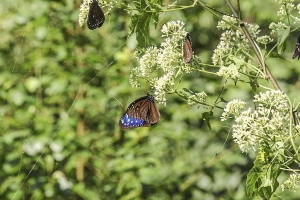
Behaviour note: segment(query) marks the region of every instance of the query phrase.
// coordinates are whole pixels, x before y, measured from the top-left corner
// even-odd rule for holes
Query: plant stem
[[[274,89],[282,91],[280,87],[270,71],[266,65],[264,61],[264,59],[260,50],[256,44],[251,37],[249,33],[242,20],[237,17],[239,17],[235,10],[234,9],[230,1],[229,0],[225,0],[227,4],[234,16],[235,17],[238,19],[239,19],[239,23],[240,27],[249,41],[249,42],[253,49],[258,59],[261,66],[261,67],[267,76],[268,81],[269,81]]]

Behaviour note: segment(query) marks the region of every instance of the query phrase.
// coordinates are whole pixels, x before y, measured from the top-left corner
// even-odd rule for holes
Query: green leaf
[[[213,112],[211,110],[210,112],[206,112],[202,113],[202,117],[203,119],[206,123],[209,129],[211,130],[210,120],[211,120],[213,116]]]
[[[277,46],[278,54],[282,54],[285,50],[286,46],[286,40],[290,32],[290,28],[289,25],[286,29],[278,31],[278,40],[277,44],[278,44]]]
[[[130,29],[131,31],[130,35],[131,34],[135,32],[136,34],[136,38],[138,42],[138,46],[141,47],[145,47],[149,45],[150,43],[149,29],[150,17],[152,16],[147,13],[144,13],[144,15],[133,15],[131,19]]]
[[[271,52],[269,56],[271,58],[275,58],[282,59],[287,61],[287,59],[283,56],[275,52]]]
[[[162,9],[161,4],[162,4],[161,0],[155,0],[149,1],[141,0],[140,3],[135,3],[138,11],[139,9],[139,14],[136,14],[132,16],[131,21],[129,28],[130,28],[130,32],[129,35],[136,33],[136,37],[138,42],[138,46],[141,48],[149,46],[150,42],[149,27],[149,25],[151,21],[153,22],[155,27],[157,26],[159,13]]]
[[[280,168],[280,164],[273,162],[266,162],[262,160],[260,156],[257,156],[254,162],[254,166],[253,167],[250,171],[247,177],[246,184],[246,189],[247,195],[251,198],[252,198],[256,195],[269,199],[276,190],[279,185],[278,181],[277,180],[278,177],[282,171]],[[264,155],[269,157],[264,160],[268,160],[273,157],[273,155],[274,154]]]
[[[256,167],[253,167],[250,171],[248,175],[247,176],[246,187],[247,195],[251,198],[253,197],[256,191],[256,185],[260,185],[261,183],[259,175],[260,174]]]
[[[220,101],[226,103],[227,103],[229,102],[224,99],[225,98],[220,97]]]
[[[243,66],[247,64],[244,59],[234,56],[234,58],[232,55],[232,58],[234,62],[236,65],[232,65],[235,66],[239,66],[237,67]]]

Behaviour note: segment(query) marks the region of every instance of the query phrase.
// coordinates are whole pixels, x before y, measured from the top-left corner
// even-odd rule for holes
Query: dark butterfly
[[[300,35],[298,38],[298,41],[297,41],[293,56],[292,55],[292,59],[296,58],[298,55],[298,61],[300,57]]]
[[[147,96],[144,96],[132,102],[128,107],[126,111],[122,116],[119,121],[119,126],[124,129],[140,127],[148,127],[153,125],[159,122],[160,118],[160,114],[158,110],[154,101],[154,97],[148,93],[147,92]]]
[[[105,20],[105,17],[103,12],[99,6],[97,0],[93,0],[93,1],[90,6],[89,12],[88,14],[87,25],[90,30],[93,30],[102,26]]]
[[[192,59],[193,56],[192,47],[191,39],[190,38],[189,33],[186,33],[186,34],[183,45],[183,58],[185,63],[189,63]]]

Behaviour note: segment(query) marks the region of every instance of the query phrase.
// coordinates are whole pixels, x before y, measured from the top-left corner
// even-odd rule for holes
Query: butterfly
[[[190,38],[189,33],[186,33],[186,34],[183,45],[183,58],[185,63],[189,63],[192,59],[193,56],[192,47],[191,39]]]
[[[140,127],[148,127],[153,125],[159,122],[160,118],[160,113],[156,106],[155,102],[154,101],[154,97],[148,93],[147,92],[147,96],[144,96],[132,102],[128,107],[126,111],[122,116],[119,121],[119,126],[124,129]]]
[[[89,12],[88,14],[87,25],[90,30],[93,30],[102,26],[105,20],[105,17],[103,12],[99,6],[97,0],[93,0],[93,1],[90,6]]]
[[[296,58],[298,55],[298,61],[300,57],[300,35],[298,38],[298,41],[297,41],[293,56],[292,55],[292,59]]]

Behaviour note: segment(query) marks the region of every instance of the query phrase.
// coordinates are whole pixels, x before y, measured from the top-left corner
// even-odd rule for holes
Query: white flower
[[[92,3],[92,0],[83,0],[82,4],[80,6],[79,13],[79,17],[78,22],[79,20],[79,25],[82,26],[87,20],[88,15],[89,11],[90,4]]]
[[[151,87],[154,91],[155,100],[159,103],[166,105],[166,101],[165,94],[166,92],[174,90],[175,82],[175,72],[181,72],[180,71],[188,72],[192,70],[192,67],[187,67],[182,58],[182,45],[184,37],[186,33],[184,27],[184,23],[179,21],[171,21],[161,27],[162,35],[164,40],[159,47],[150,47],[146,49],[145,54],[136,58],[139,62],[139,66],[132,69],[129,81],[131,85],[135,87],[139,86],[139,79],[144,79],[148,81]],[[135,55],[139,55],[136,52]]]
[[[264,36],[258,37],[256,40],[257,42],[265,45],[269,43],[273,42],[273,39],[266,35]]]
[[[235,55],[235,57],[238,57],[244,59],[245,57],[245,53],[246,53],[250,52],[251,48],[251,47],[248,40],[242,31],[234,29],[232,25],[237,24],[237,20],[235,18],[227,16],[223,16],[223,20],[219,21],[218,24],[217,28],[224,30],[224,31],[221,36],[220,41],[220,42],[214,52],[212,59],[214,65],[228,65],[229,62],[230,64],[230,55]],[[244,24],[248,30],[248,31],[253,39],[257,38],[259,33],[260,33],[260,30],[258,25],[251,24],[244,22]]]
[[[279,31],[287,29],[288,27],[287,25],[281,22],[275,23],[276,22],[272,22],[269,26],[269,27],[272,31],[271,32],[272,35],[276,35]]]
[[[282,191],[289,189],[294,189],[292,190],[297,191],[299,187],[298,185],[300,180],[300,175],[296,173],[292,173],[294,174],[291,174],[289,178],[281,185]]]
[[[165,92],[169,90],[169,88],[175,86],[174,79],[174,72],[171,71],[166,74],[165,73],[162,77],[154,79],[153,82],[154,82],[153,87],[154,91],[155,90],[154,94],[155,98],[156,101],[161,104],[166,105],[166,103]]]
[[[226,67],[227,66],[222,66],[217,73],[217,75],[221,76],[225,78],[230,78],[236,81],[237,80],[239,79],[239,75],[238,68],[236,65],[232,64],[230,66]]]
[[[228,103],[227,104],[223,112],[221,117],[221,121],[225,121],[230,118],[230,115],[232,115],[236,118],[238,117],[246,104],[247,103],[239,99],[235,99],[233,100]]]
[[[246,152],[250,150],[250,149],[255,150],[257,146],[264,145],[266,141],[268,141],[271,139],[276,139],[276,142],[285,141],[289,134],[289,112],[289,106],[286,95],[280,91],[276,90],[271,90],[266,92],[262,92],[255,96],[254,102],[258,103],[256,110],[252,111],[251,107],[247,110],[239,113],[242,109],[244,103],[239,103],[235,105],[234,102],[230,102],[230,104],[226,106],[222,115],[223,121],[227,119],[230,113],[234,115],[236,124],[233,127],[233,136],[234,140],[239,146],[242,152]],[[237,99],[236,102],[240,102]]]
[[[197,103],[205,103],[207,95],[203,92],[199,93],[196,93],[188,97],[188,98],[187,102],[189,106],[192,106],[196,104]]]

